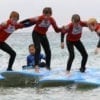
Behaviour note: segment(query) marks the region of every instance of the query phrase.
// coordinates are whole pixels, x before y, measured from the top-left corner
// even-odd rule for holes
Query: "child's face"
[[[77,27],[78,26],[80,22],[75,22],[73,19],[72,22],[75,27]]]
[[[88,26],[91,31],[95,31],[95,25],[88,24]]]
[[[47,18],[51,17],[51,14],[47,13],[49,14],[44,14]]]
[[[75,23],[77,22],[73,22],[73,24],[76,28],[79,24],[79,22]]]
[[[12,23],[17,23],[18,19],[17,17],[13,17],[10,19],[14,22]]]
[[[35,49],[32,45],[29,49],[29,53],[31,54],[35,54]]]

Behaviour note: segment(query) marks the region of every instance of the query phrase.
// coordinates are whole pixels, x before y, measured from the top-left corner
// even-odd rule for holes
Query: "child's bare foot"
[[[70,74],[71,76],[70,71],[66,71],[66,74],[69,78]]]

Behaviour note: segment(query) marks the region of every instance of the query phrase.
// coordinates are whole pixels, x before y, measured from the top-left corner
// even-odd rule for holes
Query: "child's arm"
[[[27,66],[31,66],[32,64],[31,59],[30,61],[30,56],[27,56]]]
[[[97,30],[97,34],[100,38],[100,29]]]
[[[88,27],[88,23],[85,21],[81,21],[81,25],[84,27]]]
[[[24,25],[24,27],[29,27],[35,24],[35,21],[32,21],[31,19],[27,19],[20,22],[20,23]]]
[[[53,29],[54,27],[55,32],[58,32],[56,33],[61,32],[62,28],[59,28],[56,23],[54,19],[52,18],[51,22]]]
[[[31,26],[35,24],[36,23],[36,19],[34,18],[30,18],[32,19],[26,19],[22,21],[21,21],[16,25],[16,29],[22,28],[26,28]]]
[[[33,18],[29,18],[22,21],[19,22],[25,26],[23,27],[29,27],[35,24],[37,24],[35,23],[39,20],[39,16]]]
[[[62,27],[61,38],[61,48],[64,49],[64,40],[65,34],[68,32],[69,26],[67,25]]]
[[[2,31],[2,26],[0,24],[0,31]]]
[[[61,33],[61,48],[64,49],[64,38],[65,34],[63,33]]]
[[[30,63],[28,55],[27,58],[27,66],[29,66],[29,61]]]
[[[7,22],[4,22],[0,24],[0,30],[1,32],[4,28],[5,30],[7,26]]]

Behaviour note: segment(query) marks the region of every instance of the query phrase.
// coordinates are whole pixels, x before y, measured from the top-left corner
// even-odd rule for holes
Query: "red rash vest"
[[[16,24],[18,23],[14,24],[10,19],[6,21],[4,25],[1,24],[0,27],[0,42],[4,42],[14,31],[20,28],[23,28],[23,25],[21,24]]]
[[[67,33],[67,39],[68,41],[72,41],[72,42],[80,40],[82,33],[82,29],[83,27],[87,27],[87,23],[85,22],[80,21],[80,24],[79,22],[78,26],[75,27],[73,24],[74,23],[71,23],[67,25],[67,29],[66,29],[65,33]]]
[[[40,16],[39,16],[35,18],[29,19],[33,22],[35,22],[35,24],[34,31],[35,31],[42,35],[45,35],[48,30],[48,29],[50,26],[51,24],[52,26],[56,32],[60,32],[61,30],[61,28],[58,28],[58,27],[55,21],[52,17],[47,18],[46,16],[42,15]]]

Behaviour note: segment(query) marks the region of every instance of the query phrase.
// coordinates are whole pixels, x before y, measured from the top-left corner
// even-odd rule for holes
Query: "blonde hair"
[[[15,11],[12,11],[9,18],[11,18],[16,17],[19,21],[19,13]]]
[[[97,20],[94,18],[90,18],[87,22],[88,24],[92,24],[93,25],[97,23]]]

